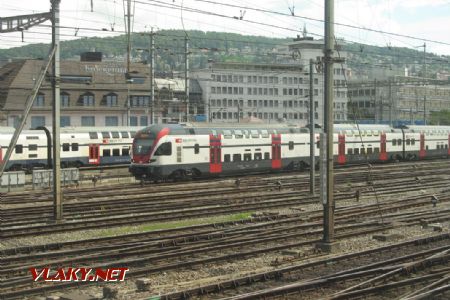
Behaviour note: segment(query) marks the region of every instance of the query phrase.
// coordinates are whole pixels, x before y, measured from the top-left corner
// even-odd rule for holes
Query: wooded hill
[[[287,59],[286,54],[281,54],[275,50],[281,45],[289,43],[293,39],[281,39],[220,32],[185,31],[179,30],[160,30],[155,36],[155,44],[157,53],[156,66],[156,71],[167,72],[183,70],[184,66],[184,38],[187,32],[190,46],[190,68],[207,68],[208,59],[219,61],[251,62],[268,63],[279,62]],[[403,70],[407,66],[412,75],[422,76],[424,57],[423,51],[406,48],[392,47],[382,47],[342,42],[344,50],[348,52],[347,64],[355,74],[365,74],[375,67],[379,68]],[[104,38],[96,37],[61,42],[61,59],[79,59],[80,53],[88,51],[101,51],[107,59],[116,60],[125,60],[127,45],[126,35],[121,36]],[[49,44],[35,44],[7,49],[0,49],[0,61],[17,58],[42,58],[47,56],[49,49]],[[138,49],[148,49],[150,44],[149,34],[136,33],[132,35],[133,60],[145,62],[149,53]],[[426,53],[428,78],[437,72],[450,71],[450,56],[439,56],[432,53]]]

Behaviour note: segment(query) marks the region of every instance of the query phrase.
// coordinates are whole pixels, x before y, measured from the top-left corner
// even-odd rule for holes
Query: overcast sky
[[[306,26],[308,32],[319,37],[323,36],[323,22],[313,20],[323,20],[324,0],[213,0],[209,1],[197,0],[136,0],[133,31],[149,31],[151,26],[156,29],[192,29],[206,31],[218,31],[274,37],[295,37]],[[335,35],[346,40],[381,46],[391,45],[412,48],[423,45],[425,40],[427,52],[450,55],[450,0],[335,0],[335,22],[353,26],[357,28],[336,25]],[[122,0],[93,0],[93,12],[91,12],[91,0],[61,0],[61,26],[66,27],[61,29],[62,40],[94,36],[104,37],[119,34],[124,31],[124,9]],[[49,22],[25,31],[25,42],[21,41],[20,33],[0,33],[0,48],[7,48],[36,43],[47,43],[51,41]],[[50,0],[0,0],[0,17],[45,12],[50,10]],[[368,31],[363,28],[403,35],[399,36]],[[270,12],[256,11],[256,9]]]

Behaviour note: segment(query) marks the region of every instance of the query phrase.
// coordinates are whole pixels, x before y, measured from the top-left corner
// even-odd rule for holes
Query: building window
[[[118,98],[117,94],[113,93],[110,93],[105,96],[104,97],[101,104],[103,106],[111,107],[115,107],[118,106]]]
[[[144,126],[148,126],[148,116],[140,116],[140,125],[144,127]]]
[[[105,126],[118,126],[118,117],[116,116],[106,116],[105,119]]]
[[[66,92],[62,92],[60,95],[60,101],[61,101],[60,103],[61,107],[69,107],[70,95]]]
[[[95,104],[95,98],[93,94],[88,92],[82,95],[81,96],[78,102],[78,105],[81,106],[94,106]]]
[[[95,126],[95,117],[93,116],[82,116],[81,119],[81,126],[85,127],[94,126]]]
[[[34,107],[43,107],[45,104],[45,95],[41,93],[39,93],[36,97],[33,104]]]
[[[45,116],[32,116],[31,119],[31,128],[34,129],[40,126],[45,126]]]
[[[71,126],[71,121],[70,116],[61,116],[60,119],[60,126],[62,127],[66,127]]]
[[[130,126],[138,126],[138,124],[137,117],[135,116],[131,116],[130,119]]]
[[[130,102],[131,107],[147,107],[149,106],[149,102],[150,98],[149,96],[131,96],[131,104]]]

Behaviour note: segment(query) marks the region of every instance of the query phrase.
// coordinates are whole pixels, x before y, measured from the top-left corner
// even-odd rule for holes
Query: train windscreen
[[[136,138],[134,142],[133,153],[135,155],[142,155],[147,154],[151,151],[151,147],[152,147],[154,141],[150,139],[140,139]]]

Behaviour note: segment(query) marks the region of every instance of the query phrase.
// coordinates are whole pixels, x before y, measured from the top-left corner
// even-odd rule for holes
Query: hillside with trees
[[[292,39],[281,39],[220,32],[185,31],[179,30],[161,30],[155,35],[156,55],[156,69],[160,72],[180,71],[184,68],[183,60],[184,52],[184,36],[188,34],[190,46],[190,68],[203,68],[207,67],[208,60],[220,61],[251,62],[268,63],[281,61],[286,58],[286,54],[280,54],[276,49],[281,45],[289,43]],[[352,69],[354,74],[365,74],[372,68],[396,69],[401,70],[407,67],[412,75],[421,76],[424,72],[423,68],[424,56],[423,51],[405,48],[393,47],[382,47],[342,42],[344,50],[348,52],[347,64]],[[61,59],[79,59],[80,53],[88,51],[102,51],[106,60],[125,60],[127,45],[126,35],[105,38],[95,37],[61,42]],[[49,44],[35,44],[9,49],[0,49],[0,61],[19,58],[42,58],[47,56],[49,49]],[[426,52],[428,78],[437,72],[450,72],[450,56],[441,56]],[[145,63],[148,53],[137,49],[149,49],[149,33],[136,33],[132,35],[133,60]]]

